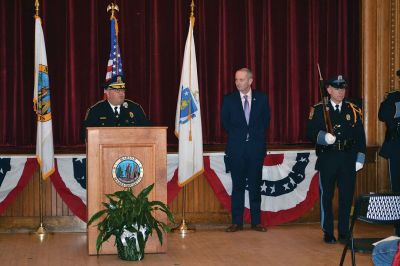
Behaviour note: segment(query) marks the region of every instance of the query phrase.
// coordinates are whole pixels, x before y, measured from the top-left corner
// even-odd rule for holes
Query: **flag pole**
[[[43,222],[43,185],[42,170],[40,166],[39,168],[39,215],[40,219],[39,221],[39,225],[35,233],[39,236],[40,241],[44,241],[43,240],[47,234],[47,230]],[[39,0],[35,0],[35,21],[39,16]],[[36,61],[35,64],[36,66]]]
[[[175,232],[181,234],[182,238],[187,234],[189,233],[193,233],[197,230],[194,226],[190,226],[186,221],[185,217],[186,199],[186,184],[185,184],[182,190],[182,220],[180,224],[176,227],[170,231]],[[190,20],[190,30],[193,30],[194,25],[195,21],[194,12],[194,6],[195,8],[194,0],[191,0],[191,6],[190,4],[191,9]],[[191,131],[191,116],[190,111],[191,109],[189,105],[189,112],[188,117],[190,125],[189,139],[190,141],[192,140]],[[191,89],[191,78],[189,78],[189,89]],[[191,67],[189,67],[189,76],[191,76]],[[190,59],[191,61],[191,57],[190,55]],[[190,100],[189,103],[190,105]]]

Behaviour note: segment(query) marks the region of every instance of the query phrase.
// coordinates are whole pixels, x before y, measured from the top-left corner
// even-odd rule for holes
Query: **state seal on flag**
[[[136,185],[141,182],[144,172],[142,164],[137,158],[130,156],[121,156],[114,164],[112,170],[112,176],[115,182],[119,185],[123,187],[132,187]]]
[[[182,85],[181,91],[180,112],[180,116],[179,120],[180,124],[184,124],[188,122],[190,120],[188,119],[192,119],[197,116],[196,115],[197,110],[198,110],[196,101],[195,100],[189,88],[187,87],[183,87]]]

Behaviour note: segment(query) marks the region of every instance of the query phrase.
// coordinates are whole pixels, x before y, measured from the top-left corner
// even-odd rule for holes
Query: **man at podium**
[[[105,91],[106,99],[98,102],[87,110],[81,134],[83,142],[86,138],[86,127],[113,127],[146,126],[151,126],[151,121],[147,119],[144,111],[140,104],[137,103],[130,100],[125,99],[125,91],[126,89],[123,75],[118,75],[107,81],[104,87]]]

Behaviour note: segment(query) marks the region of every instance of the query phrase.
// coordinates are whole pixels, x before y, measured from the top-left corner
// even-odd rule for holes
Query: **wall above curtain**
[[[203,126],[204,144],[224,144],[227,137],[221,126],[219,114],[223,96],[234,89],[234,71],[246,66],[254,71],[254,87],[269,94],[272,117],[268,138],[268,143],[281,145],[309,143],[305,135],[305,130],[309,107],[319,101],[317,62],[319,62],[324,79],[342,73],[348,78],[350,86],[348,92],[351,98],[360,98],[360,1],[348,0],[329,1],[315,0],[289,0],[285,1],[263,0],[196,0],[195,14],[196,20],[194,33],[196,48]],[[53,128],[54,142],[57,148],[74,148],[83,147],[80,138],[81,123],[88,107],[102,99],[103,93],[101,86],[105,79],[110,41],[109,13],[105,12],[110,0],[40,0],[40,10],[46,43],[52,101]],[[141,104],[149,117],[157,126],[168,126],[168,143],[174,146],[177,142],[173,131],[184,44],[189,24],[190,0],[120,0],[115,2],[121,8],[117,16],[119,21],[120,41],[124,72],[127,84],[127,97]],[[32,106],[33,90],[34,16],[34,0],[2,0],[0,4],[0,101],[3,111],[0,115],[0,148],[29,148],[36,144],[36,121]]]

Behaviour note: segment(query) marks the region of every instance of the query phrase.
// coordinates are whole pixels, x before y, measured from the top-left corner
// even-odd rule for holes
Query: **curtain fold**
[[[264,0],[195,0],[195,38],[202,112],[204,144],[224,144],[227,136],[221,126],[219,113],[224,94],[234,90],[234,71],[247,66],[254,71],[254,88],[268,93],[271,109],[271,127],[268,132],[268,144],[297,144],[310,143],[306,138],[305,130],[309,107],[319,101],[317,62],[321,67],[322,74],[325,79],[338,74],[345,74],[350,84],[348,92],[351,99],[360,96],[359,0],[288,0],[284,1]],[[105,12],[110,0],[61,0],[57,1],[40,0],[40,8],[48,56],[52,94],[53,126],[54,142],[56,147],[83,147],[79,135],[87,108],[103,98],[103,91],[101,86],[104,82],[110,42],[109,24],[110,13]],[[121,10],[118,14],[123,69],[127,83],[127,98],[140,103],[155,125],[168,127],[168,144],[178,144],[173,132],[175,109],[177,98],[184,44],[190,12],[190,1],[182,0],[121,0],[115,1]],[[35,146],[36,124],[32,107],[33,85],[34,1],[12,0],[2,0],[0,5],[0,102],[3,111],[0,115],[0,147],[31,147]]]

